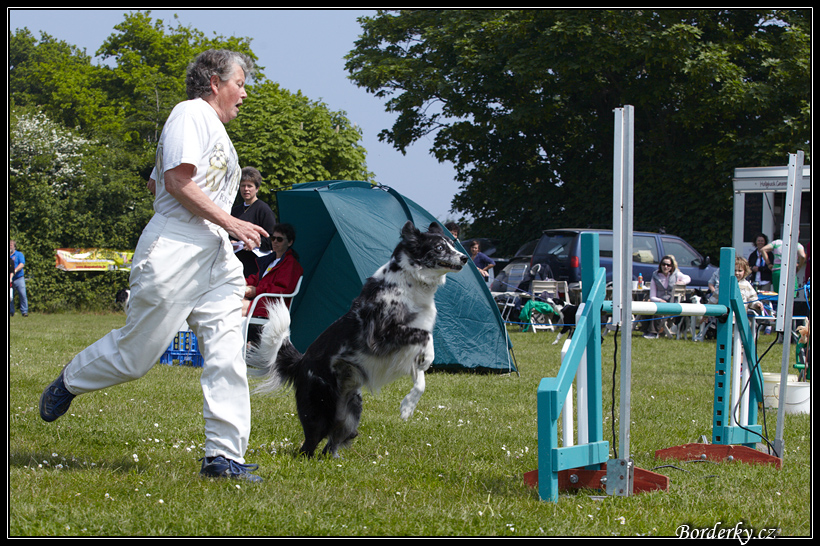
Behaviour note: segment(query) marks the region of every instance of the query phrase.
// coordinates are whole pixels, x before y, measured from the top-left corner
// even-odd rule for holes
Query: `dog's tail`
[[[248,375],[263,379],[256,387],[254,392],[263,393],[272,392],[292,383],[295,377],[295,372],[302,355],[290,342],[290,314],[288,308],[279,297],[266,305],[269,320],[262,330],[258,344],[248,350],[246,360],[248,367]]]

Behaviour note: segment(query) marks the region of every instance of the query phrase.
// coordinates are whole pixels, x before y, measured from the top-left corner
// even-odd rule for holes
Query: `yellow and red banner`
[[[56,249],[56,267],[61,270],[74,272],[81,271],[130,271],[134,251],[121,251],[102,249]]]

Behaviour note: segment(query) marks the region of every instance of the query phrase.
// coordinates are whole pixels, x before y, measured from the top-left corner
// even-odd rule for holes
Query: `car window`
[[[612,234],[601,233],[599,236],[599,253],[600,257],[613,258],[613,238]]]
[[[674,256],[679,266],[681,267],[698,266],[701,262],[701,257],[687,244],[681,240],[670,238],[662,238],[665,253]]]
[[[657,251],[657,246],[655,238],[650,236],[633,235],[633,261],[641,263],[659,263],[659,257]],[[613,258],[613,235],[609,233],[601,233],[599,236],[599,252],[601,257]]]
[[[542,237],[537,252],[538,255],[545,255],[549,257],[566,258],[569,256],[571,244],[574,238],[574,235],[553,235],[546,237]]]
[[[516,257],[521,256],[531,256],[533,253],[536,246],[538,242],[538,238],[527,242],[518,249],[515,254]]]
[[[633,261],[645,264],[655,264],[659,263],[656,239],[651,236],[633,235]]]

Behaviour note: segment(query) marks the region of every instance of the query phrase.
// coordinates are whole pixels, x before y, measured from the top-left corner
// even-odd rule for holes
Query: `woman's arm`
[[[195,169],[193,165],[184,163],[164,173],[165,190],[189,211],[198,216],[224,228],[231,235],[244,243],[247,248],[258,248],[262,236],[268,236],[267,232],[261,227],[235,218],[215,204],[199,187],[193,180]]]

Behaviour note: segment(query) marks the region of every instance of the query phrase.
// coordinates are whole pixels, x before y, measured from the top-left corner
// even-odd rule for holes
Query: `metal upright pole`
[[[785,458],[783,435],[790,355],[791,334],[797,255],[799,229],[800,201],[802,193],[804,151],[799,151],[795,154],[789,154],[787,190],[784,214],[784,224],[781,236],[783,243],[780,270],[780,284],[778,288],[778,304],[775,331],[783,333],[783,343],[777,424],[775,440],[773,444],[778,457]]]
[[[631,398],[632,307],[632,261],[633,199],[634,107],[628,105],[615,110],[615,130],[613,179],[613,319],[621,328],[621,346],[619,448],[619,458],[608,462],[607,493],[611,495],[630,496],[633,489],[633,474],[631,470],[630,448]],[[628,472],[618,471],[619,468],[630,468]]]

